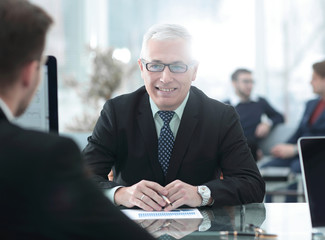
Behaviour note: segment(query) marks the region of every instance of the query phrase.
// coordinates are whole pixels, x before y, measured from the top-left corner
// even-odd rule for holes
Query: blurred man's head
[[[237,69],[231,76],[232,82],[235,92],[241,100],[249,100],[253,88],[254,82],[252,77],[252,73],[250,70],[244,69]]]
[[[27,107],[37,87],[40,80],[40,69],[42,64],[42,56],[45,45],[46,34],[52,22],[51,17],[42,9],[30,3],[26,0],[1,0],[0,3],[0,88],[0,96],[9,106],[15,116],[20,116]],[[12,96],[13,91],[20,94]]]
[[[192,38],[188,31],[183,27],[179,25],[169,24],[153,25],[144,36],[140,58],[138,61],[147,92],[160,110],[175,110],[183,102],[189,91],[192,81],[195,81],[198,66],[197,62],[192,57],[191,44],[192,46]]]
[[[311,84],[313,88],[314,93],[315,93],[321,96],[325,99],[325,61],[321,61],[321,62],[314,63],[312,66],[313,70],[312,81],[311,79]]]

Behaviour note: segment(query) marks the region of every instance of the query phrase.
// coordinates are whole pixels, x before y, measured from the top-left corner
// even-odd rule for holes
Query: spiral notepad
[[[162,211],[149,211],[130,209],[126,209],[122,210],[128,217],[135,220],[144,219],[178,219],[199,218],[203,218],[201,214],[198,209],[194,208],[195,209],[176,209],[168,212]]]

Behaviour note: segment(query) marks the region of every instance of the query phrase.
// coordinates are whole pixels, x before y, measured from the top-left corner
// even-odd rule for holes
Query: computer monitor
[[[307,202],[308,203],[311,217],[312,228],[314,233],[320,232],[325,234],[325,194],[324,190],[325,176],[325,136],[319,136],[315,137],[303,137],[299,138],[298,143],[299,154],[302,173],[305,194]]]
[[[43,75],[43,80],[40,84],[38,89],[32,101],[27,109],[24,114],[15,120],[16,124],[17,124],[25,128],[44,131],[49,133],[49,131],[58,133],[58,109],[57,86],[57,62],[55,56],[48,56],[46,64],[42,67]]]

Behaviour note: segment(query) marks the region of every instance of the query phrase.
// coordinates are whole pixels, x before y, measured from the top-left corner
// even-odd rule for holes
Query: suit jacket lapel
[[[7,118],[1,108],[0,109],[0,120],[2,121],[3,120],[7,121]]]
[[[318,100],[314,100],[316,101],[311,102],[310,107],[309,107],[307,115],[308,115],[308,121],[309,121],[312,114],[315,110],[318,103]]]
[[[323,110],[320,114],[316,120],[312,125],[313,126],[324,126],[325,112],[325,110]],[[309,117],[309,119],[314,111],[315,111],[319,101],[316,101],[313,107]]]
[[[149,161],[156,177],[156,181],[161,184],[165,183],[164,182],[164,176],[160,165],[158,161],[158,141],[155,124],[154,122],[152,113],[149,102],[149,96],[146,94],[141,100],[140,104],[139,111],[137,118],[138,124],[148,153]]]
[[[321,118],[321,117],[324,113],[324,112],[319,116],[318,117],[315,122],[311,125],[309,123],[313,113],[315,112],[313,111],[315,111],[320,99],[316,99],[312,101],[311,101],[307,107],[306,112],[306,114],[304,118],[305,124],[310,127],[312,127],[316,125],[317,125],[317,123]]]
[[[185,155],[188,150],[189,145],[192,138],[192,134],[193,134],[199,119],[198,120],[199,110],[199,106],[197,97],[191,90],[189,98],[184,110],[183,114],[177,134],[175,141],[173,150],[168,169],[166,177],[166,184],[167,184],[178,178],[177,177],[177,173],[183,161]]]

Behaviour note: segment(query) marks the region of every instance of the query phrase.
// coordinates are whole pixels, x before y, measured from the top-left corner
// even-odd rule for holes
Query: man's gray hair
[[[192,43],[192,36],[186,28],[180,25],[176,24],[156,24],[149,28],[149,29],[145,34],[143,38],[142,47],[140,54],[140,58],[145,58],[147,47],[148,42],[150,39],[161,40],[180,39],[184,39],[190,47]]]

